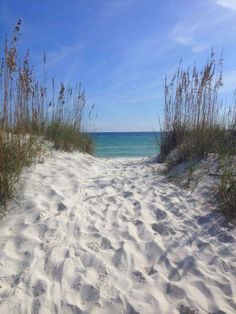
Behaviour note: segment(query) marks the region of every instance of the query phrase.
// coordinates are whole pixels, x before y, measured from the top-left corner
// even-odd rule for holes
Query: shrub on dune
[[[164,120],[161,134],[160,155],[162,161],[168,161],[169,168],[183,161],[199,160],[211,153],[218,154],[222,161],[236,155],[236,105],[223,108],[219,100],[219,90],[223,85],[222,70],[223,60],[221,56],[217,63],[213,51],[209,60],[201,71],[198,71],[196,67],[186,69],[182,69],[181,64],[169,82],[166,76],[165,83],[165,103]],[[235,157],[231,163],[221,162],[224,174],[221,179],[221,183],[218,191],[222,201],[222,207],[227,208],[227,212],[229,212],[235,216],[235,199],[236,195],[235,182],[235,176],[232,175],[232,163],[235,167]]]
[[[84,111],[86,103],[84,93],[79,86],[74,92],[72,88],[65,88],[62,83],[57,97],[55,97],[55,84],[53,79],[51,89],[46,84],[46,78],[42,84],[36,81],[29,59],[29,52],[26,53],[22,61],[20,59],[18,55],[17,44],[20,34],[21,20],[19,20],[15,28],[11,41],[6,38],[4,44],[0,64],[0,204],[4,203],[8,198],[13,196],[15,183],[18,179],[23,168],[34,162],[39,154],[42,150],[42,140],[50,140],[56,149],[61,149],[67,151],[78,150],[92,154],[93,143],[83,127],[85,118]],[[46,57],[44,56],[43,72],[45,78],[45,73]]]

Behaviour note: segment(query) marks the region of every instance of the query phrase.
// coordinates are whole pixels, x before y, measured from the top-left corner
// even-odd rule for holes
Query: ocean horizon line
[[[120,133],[118,134],[123,133],[155,133],[153,134],[157,133],[161,133],[161,131],[100,131],[96,132],[87,132],[85,133],[92,134],[99,134],[110,133],[108,134],[113,133]]]

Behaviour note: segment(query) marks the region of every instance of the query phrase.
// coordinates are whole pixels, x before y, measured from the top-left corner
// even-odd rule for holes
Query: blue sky
[[[89,104],[95,103],[97,115],[96,126],[97,131],[150,131],[158,129],[158,115],[162,116],[163,104],[163,80],[166,73],[173,73],[180,59],[187,65],[191,65],[195,62],[200,66],[205,63],[212,47],[218,55],[224,46],[224,87],[222,95],[227,101],[231,100],[236,84],[236,0],[118,0],[49,0],[45,1],[31,0],[0,0],[0,38],[2,42],[5,32],[9,34],[14,27],[18,18],[22,18],[23,23],[20,47],[21,52],[29,48],[36,73],[40,73],[44,50],[47,56],[47,72],[49,77],[54,76],[57,81],[74,84],[79,81],[84,86]]]

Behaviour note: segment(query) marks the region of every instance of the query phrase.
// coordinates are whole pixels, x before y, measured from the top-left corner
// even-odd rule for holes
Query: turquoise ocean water
[[[95,143],[95,156],[100,157],[146,157],[156,155],[159,151],[158,143],[159,133],[155,132],[119,132],[106,132],[104,133],[92,133],[91,136]]]

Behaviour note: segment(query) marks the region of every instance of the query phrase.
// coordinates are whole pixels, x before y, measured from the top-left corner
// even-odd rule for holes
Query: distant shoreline
[[[112,157],[150,157],[159,153],[159,149],[158,140],[160,136],[160,133],[152,132],[100,132],[96,133],[89,133],[94,143],[95,147],[95,157],[103,157],[107,158]]]
[[[161,131],[100,131],[96,132],[84,132],[87,134],[137,134],[135,133],[139,134],[142,133],[157,134],[161,133]]]

